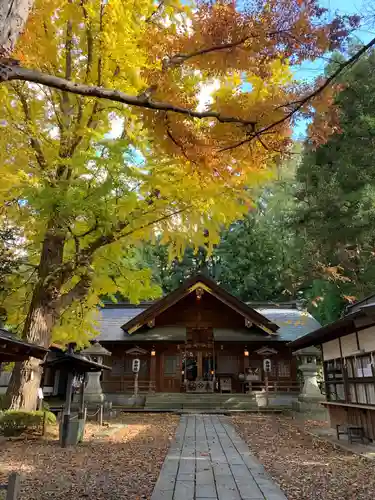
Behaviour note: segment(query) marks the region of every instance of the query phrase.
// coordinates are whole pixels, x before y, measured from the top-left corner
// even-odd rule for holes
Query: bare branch
[[[86,0],[82,0],[81,3],[83,14],[85,21],[86,30],[87,48],[87,55],[86,70],[85,83],[87,83],[89,79],[91,73],[93,60],[93,47],[94,43],[92,31],[88,14],[86,7]]]
[[[154,17],[155,17],[160,13],[164,6],[164,0],[161,0],[158,4],[154,11],[151,13],[149,17],[145,19],[145,22],[148,23],[152,22]]]
[[[166,56],[166,57],[163,61],[163,66],[165,70],[170,67],[174,67],[182,65],[186,61],[191,58],[219,51],[235,48],[243,44],[252,37],[246,36],[235,42],[217,45],[195,51],[188,54],[175,54],[171,57]]]
[[[24,115],[25,118],[27,134],[29,138],[31,147],[32,147],[35,153],[36,158],[39,165],[42,170],[46,170],[48,165],[42,149],[42,145],[40,140],[33,134],[31,126],[33,122],[32,119],[30,109],[26,97],[18,86],[14,85],[13,87],[15,92],[20,100]]]
[[[220,44],[194,51],[187,54],[183,54],[177,53],[170,57],[166,56],[163,61],[163,67],[166,69],[182,65],[186,61],[192,58],[216,52],[233,49],[239,47],[249,40],[253,38],[259,37],[259,35],[252,34],[244,36],[237,41]],[[292,26],[288,29],[273,31],[266,33],[265,36],[271,38],[278,36],[283,37],[288,37],[292,39],[301,46],[305,43],[290,33]]]
[[[100,5],[100,10],[99,31],[100,35],[99,44],[99,48],[98,69],[98,78],[97,83],[99,87],[102,85],[102,59],[101,55],[102,51],[102,44],[103,28],[104,8],[104,4],[103,0],[101,0]]]
[[[83,238],[87,236],[98,229],[99,227],[99,221],[98,217],[95,217],[95,222],[94,226],[93,226],[89,229],[83,233],[75,236],[78,238]]]
[[[172,131],[170,127],[170,122],[168,116],[166,112],[165,118],[167,133],[168,136],[177,148],[181,151],[183,155],[187,160],[192,162],[194,163],[188,156],[186,151],[184,145],[174,137]]]
[[[69,151],[70,134],[69,132],[71,124],[71,116],[72,112],[69,91],[63,91],[60,108],[61,110],[61,115],[62,125],[60,139],[60,149],[59,154],[61,158],[65,158],[69,156],[68,149]],[[73,44],[72,40],[73,34],[73,25],[71,20],[69,18],[66,23],[65,53],[65,79],[70,82],[72,75],[72,54]],[[56,175],[59,179],[66,171],[65,165],[58,165]],[[68,0],[69,4],[72,0]]]
[[[95,251],[102,247],[112,243],[117,240],[129,236],[135,232],[146,228],[167,220],[188,210],[191,206],[190,205],[183,208],[163,215],[157,218],[138,227],[133,228],[128,231],[124,233],[122,231],[131,224],[128,221],[118,224],[110,233],[102,235],[92,242],[89,246],[82,250],[82,257],[87,260],[88,257],[93,255]],[[142,215],[147,215],[148,212]]]
[[[325,89],[331,85],[343,71],[357,62],[362,55],[368,51],[371,47],[375,46],[375,37],[371,41],[359,50],[348,60],[340,64],[336,70],[325,80],[323,84],[318,87],[312,92],[301,99],[293,102],[295,105],[293,109],[282,118],[264,127],[245,139],[229,146],[220,149],[219,152],[229,151],[248,143],[255,138],[259,138],[259,136],[289,120],[304,106],[313,100],[317,96],[322,93]],[[285,107],[290,106],[286,102]]]

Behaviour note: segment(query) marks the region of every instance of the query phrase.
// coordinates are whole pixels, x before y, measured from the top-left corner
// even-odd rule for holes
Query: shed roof
[[[366,303],[359,308],[334,322],[315,329],[309,333],[307,333],[291,342],[291,347],[294,349],[299,349],[324,343],[374,325],[375,323],[375,303],[366,304]]]
[[[64,353],[63,355],[50,360],[43,363],[42,366],[47,367],[52,367],[68,371],[66,372],[78,373],[97,372],[103,370],[111,370],[111,368],[107,366],[88,359],[78,354],[72,353]]]
[[[49,350],[40,346],[23,341],[7,330],[0,328],[0,362],[4,362],[23,361],[32,356],[38,359],[43,359]]]

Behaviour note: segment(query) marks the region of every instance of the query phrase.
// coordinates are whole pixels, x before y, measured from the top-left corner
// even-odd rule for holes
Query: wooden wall
[[[171,325],[193,327],[193,326],[219,328],[244,328],[245,324],[244,318],[232,309],[221,302],[210,294],[205,292],[200,300],[197,300],[195,293],[190,294],[168,309],[156,317],[155,324],[157,326]]]
[[[372,440],[375,440],[375,409],[365,409],[348,407],[328,405],[329,414],[331,427],[335,429],[337,424],[342,425],[349,424],[362,426],[364,429],[366,437]]]
[[[147,364],[148,369],[140,373],[139,378],[140,384],[146,387],[146,382],[152,380],[155,384],[156,392],[180,392],[182,380],[182,361],[185,348],[184,343],[160,342],[155,344],[143,342],[136,344],[147,352],[144,356],[136,356]],[[112,393],[119,392],[127,392],[126,388],[132,385],[134,377],[131,373],[124,373],[125,357],[131,358],[135,356],[126,356],[126,352],[137,345],[129,342],[116,343],[103,343],[104,346],[112,352],[112,357],[105,362],[113,367],[112,371],[103,373],[102,385],[104,392]],[[236,373],[234,373],[233,392],[239,392],[243,389],[238,379],[238,373],[244,373],[245,367],[254,364],[262,366],[263,357],[254,352],[268,343],[255,342],[245,344],[250,353],[249,357],[244,356],[245,343],[217,342],[215,346],[215,357],[224,356],[235,357],[237,368]],[[272,347],[279,352],[271,357],[274,364],[283,359],[290,362],[290,378],[282,378],[272,373],[268,376],[270,381],[281,380],[286,383],[297,381],[297,363],[289,348],[281,343],[272,343]],[[155,345],[156,356],[151,359],[150,352]],[[213,352],[209,348],[202,351]],[[173,366],[174,373],[169,372]],[[164,366],[168,366],[167,371]]]
[[[334,340],[329,341],[322,344],[323,356],[324,361],[340,358],[342,352],[342,357],[351,356],[358,353],[359,350],[363,350],[363,353],[375,351],[375,326],[373,326],[359,331],[356,333],[351,333]]]

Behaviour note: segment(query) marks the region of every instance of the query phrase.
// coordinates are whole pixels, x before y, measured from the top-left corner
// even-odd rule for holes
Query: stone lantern
[[[300,404],[300,409],[310,409],[315,406],[316,408],[320,407],[319,402],[324,400],[317,382],[317,376],[318,372],[317,359],[321,357],[321,353],[318,348],[311,346],[310,347],[304,348],[294,352],[293,354],[299,358],[301,362],[299,369],[303,376],[303,387],[298,399]]]
[[[85,388],[85,400],[89,403],[95,403],[99,404],[103,403],[105,397],[103,393],[100,380],[102,372],[98,371],[99,372],[91,372],[87,373],[87,380]],[[82,356],[87,358],[100,364],[103,364],[103,358],[106,356],[111,356],[111,352],[101,346],[99,342],[95,341],[87,348],[83,349],[80,353]]]

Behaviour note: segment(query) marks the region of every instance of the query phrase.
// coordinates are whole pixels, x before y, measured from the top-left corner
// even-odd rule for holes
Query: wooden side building
[[[363,428],[365,436],[371,440],[375,440],[375,294],[346,308],[345,314],[339,320],[318,329],[292,342],[291,347],[298,350],[312,345],[321,346],[323,358],[326,400],[323,404],[327,407],[329,414],[331,427],[335,429],[337,425],[355,425]]]

